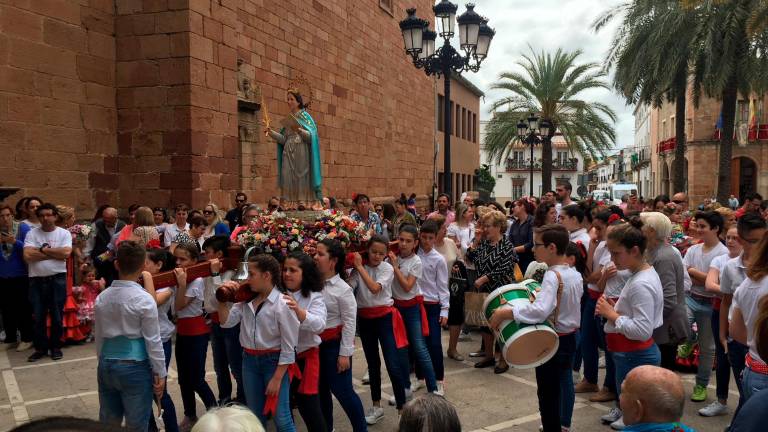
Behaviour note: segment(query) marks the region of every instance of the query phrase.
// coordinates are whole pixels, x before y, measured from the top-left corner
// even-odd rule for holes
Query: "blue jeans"
[[[688,312],[689,324],[691,325],[696,321],[698,333],[698,341],[700,349],[699,360],[699,364],[696,377],[696,384],[706,387],[709,382],[715,355],[715,344],[711,318],[713,311],[711,301],[707,300],[700,300],[688,295],[686,301]],[[694,335],[692,331],[690,341],[693,342]]]
[[[385,365],[391,381],[396,401],[396,405],[399,410],[405,404],[405,383],[409,378],[408,371],[401,370],[402,351],[407,352],[407,348],[398,349],[396,346],[391,313],[379,318],[368,319],[358,316],[359,333],[369,371],[371,398],[373,402],[381,401],[381,364],[378,348],[381,344]]]
[[[337,361],[339,356],[340,340],[328,340],[320,344],[320,363],[319,392],[321,407],[328,432],[333,431],[333,403],[331,393],[335,396],[348,418],[354,432],[367,432],[367,424],[365,420],[365,414],[361,400],[354,390],[352,382],[351,364],[352,360],[350,356],[350,368],[340,373],[338,372]]]
[[[426,342],[433,368],[436,381],[444,381],[444,363],[442,347],[442,338],[441,340],[442,329],[440,325],[440,318],[441,306],[438,304],[424,304],[429,325],[429,335],[426,339]]]
[[[162,416],[166,432],[177,432],[179,429],[176,414],[175,406],[167,390],[167,378],[166,380],[166,386],[161,401],[161,406],[163,410],[163,416]],[[165,365],[167,371],[172,354],[172,342],[170,338],[169,340],[163,343],[163,348],[165,356]],[[155,420],[154,415],[152,415],[149,422],[149,430],[154,432],[158,430]]]
[[[239,341],[240,325],[230,328],[222,328],[218,323],[212,323],[210,338],[215,373],[217,378],[217,385],[219,393],[219,405],[225,405],[232,400],[232,383],[230,375],[234,376],[237,387],[236,392],[236,401],[245,404],[245,399],[243,391],[242,374],[242,348]]]
[[[619,397],[621,390],[621,385],[629,372],[636,367],[644,365],[650,365],[659,366],[661,359],[660,351],[655,343],[652,346],[643,350],[630,352],[613,352],[612,354],[616,370],[616,393]]]
[[[535,368],[539,409],[544,432],[560,432],[562,427],[570,427],[575,399],[572,371],[576,347],[576,334],[560,336],[558,351],[549,361]]]
[[[753,371],[748,367],[746,367],[743,372],[742,381],[744,399],[745,404],[755,393],[768,389],[768,375],[758,373]]]
[[[580,336],[580,350],[583,361],[584,371],[583,370],[584,377],[590,384],[598,384],[598,363],[599,355],[598,350],[599,338],[598,327],[595,315],[596,301],[586,295],[586,303],[582,310]]]
[[[178,381],[181,393],[185,416],[193,420],[197,419],[195,393],[199,395],[207,410],[216,405],[215,396],[205,380],[205,366],[209,336],[208,334],[194,336],[176,335],[176,360],[178,375]]]
[[[427,388],[429,392],[435,391],[437,387],[433,365],[422,331],[421,310],[419,304],[411,307],[397,307],[404,321],[408,337],[409,345],[408,351],[412,354],[414,359],[425,379]],[[407,372],[410,371],[410,364],[406,358],[400,368]],[[410,378],[404,382],[406,388],[410,388]]]
[[[47,277],[30,277],[29,297],[35,319],[33,341],[36,352],[46,352],[50,349],[60,349],[62,345],[61,341],[63,330],[62,319],[64,306],[66,298],[66,273],[61,273]],[[47,334],[47,323],[45,318],[50,315],[50,335]]]
[[[734,379],[738,389],[740,397],[737,409],[734,413],[734,419],[745,401],[742,382],[743,372],[746,366],[745,362],[745,358],[749,350],[748,346],[744,345],[737,341],[733,340],[728,340],[728,356]]]
[[[264,426],[268,422],[263,412],[266,399],[265,393],[269,382],[273,377],[278,366],[279,353],[275,353],[257,356],[242,352],[242,366],[244,389],[247,405],[259,418]],[[277,405],[274,417],[274,421],[278,432],[295,432],[295,428],[290,407],[290,381],[287,371],[283,377],[280,388]]]
[[[149,421],[152,414],[153,392],[153,375],[148,360],[140,361],[135,361],[100,359],[97,370],[97,377],[100,409],[99,414],[99,421],[119,426],[124,418],[127,428],[132,431],[147,431]]]

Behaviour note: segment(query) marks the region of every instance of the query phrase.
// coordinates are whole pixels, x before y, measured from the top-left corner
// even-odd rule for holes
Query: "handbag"
[[[488,323],[483,310],[483,305],[489,293],[482,292],[468,291],[464,293],[464,305],[465,323],[472,326],[487,327]]]

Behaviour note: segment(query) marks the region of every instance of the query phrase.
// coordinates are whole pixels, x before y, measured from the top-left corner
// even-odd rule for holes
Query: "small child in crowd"
[[[97,295],[105,288],[105,281],[103,278],[96,280],[96,269],[90,264],[84,264],[81,268],[81,276],[82,284],[78,286],[73,287],[73,293],[77,302],[77,316],[81,324],[81,328],[87,329],[88,334],[86,338],[86,342],[90,342],[94,340],[93,332],[94,314],[94,307]]]

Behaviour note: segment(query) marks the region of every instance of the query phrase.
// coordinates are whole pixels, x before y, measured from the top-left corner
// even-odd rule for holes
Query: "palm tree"
[[[517,63],[524,72],[501,72],[498,82],[490,88],[505,90],[512,94],[493,103],[491,109],[494,114],[487,127],[487,133],[483,143],[490,159],[498,163],[507,158],[514,144],[520,142],[517,133],[517,122],[531,113],[536,113],[543,119],[549,120],[565,138],[571,150],[594,158],[598,154],[603,154],[612,148],[615,141],[614,125],[617,115],[605,104],[580,100],[579,95],[586,90],[602,88],[609,89],[609,85],[603,80],[605,74],[597,63],[577,64],[581,51],[567,52],[559,49],[553,54],[532,52]],[[542,191],[550,190],[552,173],[552,141],[543,140],[542,155]]]
[[[730,1],[700,1],[696,7],[701,11],[702,19],[697,30],[696,45],[698,51],[694,71],[694,94],[697,99],[703,90],[707,95],[721,100],[722,130],[720,145],[717,196],[719,202],[726,202],[731,190],[731,163],[736,109],[739,93],[748,96],[752,90],[764,91],[766,79],[766,29],[760,26],[765,15],[756,14],[756,11],[765,11],[766,7],[763,0],[732,0]]]
[[[693,43],[696,34],[697,10],[683,7],[678,1],[636,0],[628,1],[609,10],[596,20],[593,26],[597,32],[616,17],[623,16],[622,22],[614,37],[606,61],[606,70],[615,66],[614,87],[630,104],[641,103],[657,107],[666,102],[674,102],[676,107],[675,120],[675,132],[676,144],[673,171],[673,192],[684,191],[686,175],[684,162],[686,146],[685,127],[685,116],[689,71],[689,64],[694,54]]]

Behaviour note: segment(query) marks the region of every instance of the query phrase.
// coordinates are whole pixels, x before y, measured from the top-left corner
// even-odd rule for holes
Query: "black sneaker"
[[[31,355],[29,356],[27,361],[30,362],[35,362],[43,358],[47,355],[46,352],[36,351]]]
[[[52,349],[51,352],[51,356],[52,360],[56,361],[59,360],[63,357],[63,354],[61,350],[59,349]]]

